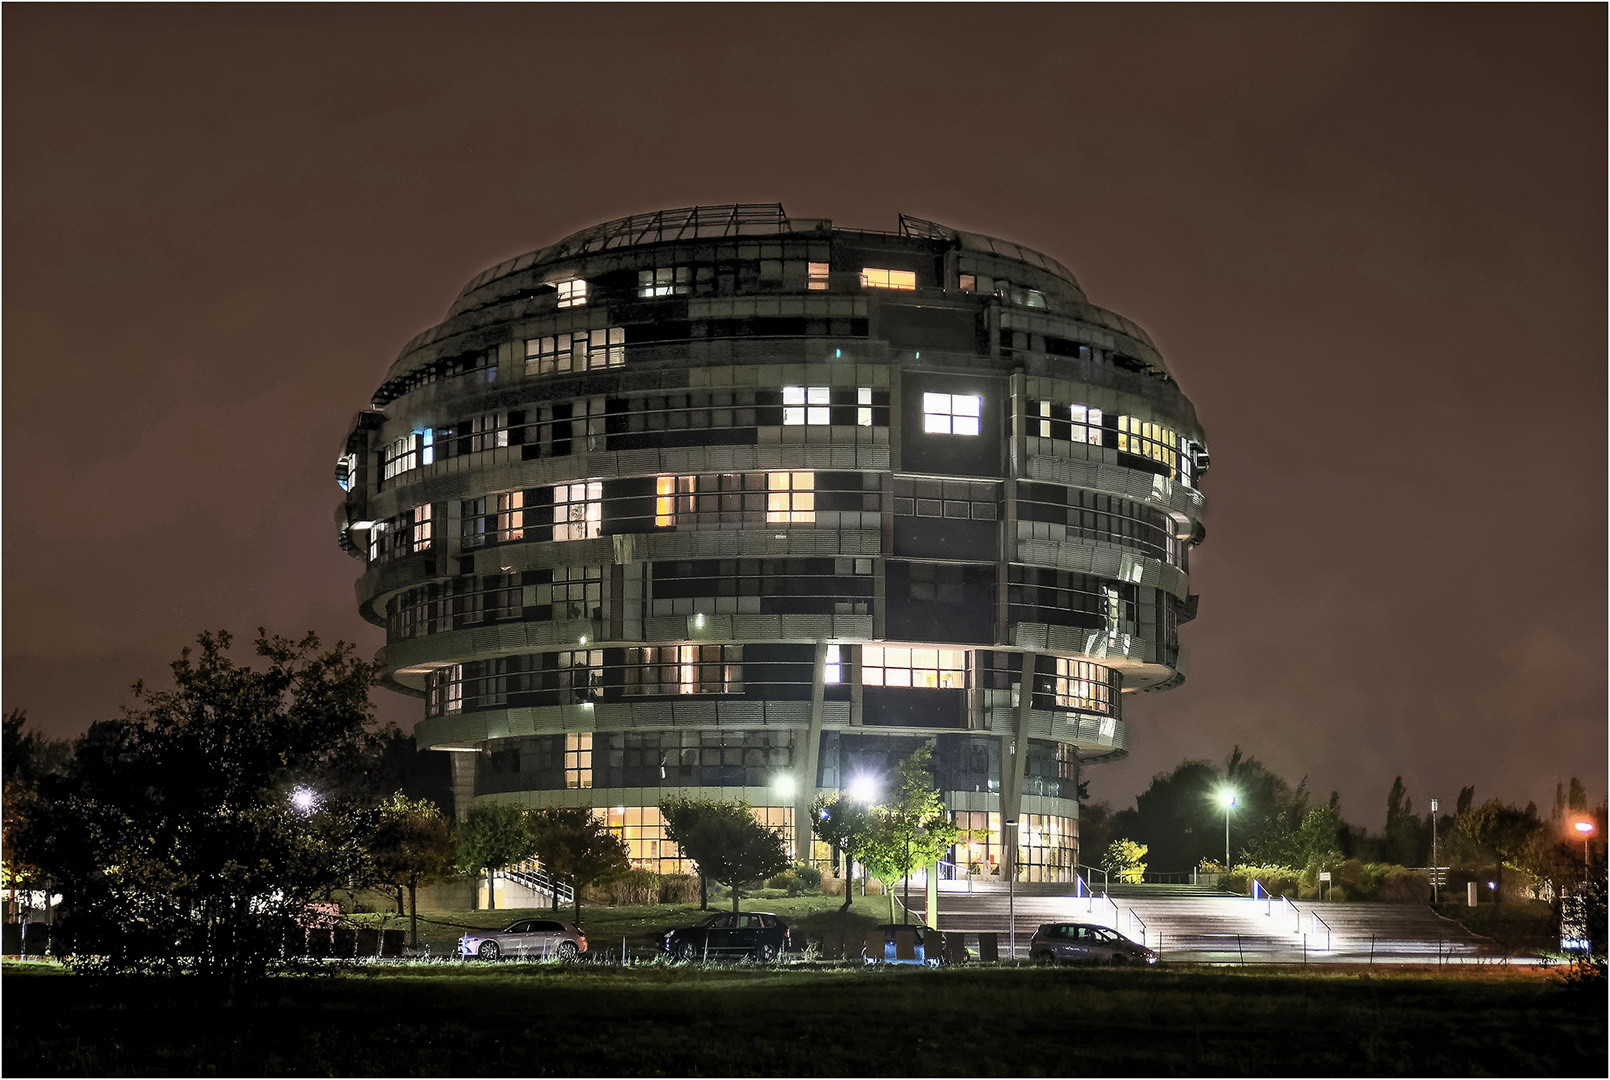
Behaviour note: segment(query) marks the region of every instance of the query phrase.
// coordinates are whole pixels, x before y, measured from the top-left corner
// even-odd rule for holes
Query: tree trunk
[[[488,891],[488,905],[487,910],[491,911],[496,910],[494,886],[494,871],[489,867],[486,872]]]
[[[409,898],[410,932],[410,947],[418,949],[417,927],[417,897],[416,892],[417,878],[411,878],[408,888]]]
[[[399,917],[405,914],[404,903],[404,887],[401,885],[396,885],[396,913]]]
[[[736,883],[731,886],[732,900],[732,909],[735,914],[739,911],[739,890]]]
[[[574,912],[573,923],[579,927],[580,921],[581,899],[579,883],[572,879],[570,883],[573,892]]]
[[[893,882],[892,880],[886,882],[880,879],[880,883],[883,884],[885,893],[888,901],[889,913],[889,920],[891,924],[895,922],[895,896],[892,888]]]
[[[700,902],[701,910],[708,910],[708,896],[707,879],[701,871],[699,876],[700,886]]]

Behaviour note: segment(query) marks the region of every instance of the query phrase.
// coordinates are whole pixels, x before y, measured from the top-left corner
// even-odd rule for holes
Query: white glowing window
[[[824,666],[824,682],[828,684],[839,684],[842,680],[842,666],[841,645],[831,644],[826,647]]]
[[[807,288],[811,291],[822,291],[828,289],[829,264],[812,262],[807,264],[808,275],[807,280]]]
[[[383,521],[375,521],[368,531],[368,539],[369,561],[374,562],[379,560],[385,553],[384,536],[387,524]]]
[[[574,279],[557,283],[558,307],[563,308],[582,306],[587,303],[588,293],[588,288],[586,280]]]
[[[433,533],[432,504],[422,504],[414,508],[412,512],[411,541],[411,551],[418,552],[426,549],[431,546]]]
[[[908,271],[867,267],[862,269],[860,279],[862,287],[867,287],[903,290],[914,290],[916,286],[916,274],[912,271]]]
[[[857,390],[857,426],[872,426],[873,422],[872,405],[872,392],[870,388],[862,387]]]
[[[471,439],[471,450],[476,452],[508,446],[508,426],[506,413],[496,413],[473,417],[468,426]]]
[[[452,665],[431,671],[427,677],[427,715],[441,715],[461,711],[463,703],[463,673],[461,665]]]
[[[557,541],[595,538],[601,534],[601,481],[592,481],[559,485],[554,488],[554,512],[553,539]]]
[[[1039,436],[1045,438],[1066,439],[1078,443],[1102,445],[1102,410],[1078,404],[1063,406],[1040,400],[1032,412],[1040,418],[1036,421]]]
[[[967,395],[934,393],[928,392],[923,394],[924,432],[931,433],[977,436],[980,432],[981,400],[980,395]]]
[[[432,464],[434,459],[433,429],[423,429],[404,436],[382,448],[382,479],[387,480],[423,465]]]
[[[815,517],[814,496],[814,472],[782,472],[767,474],[767,523],[814,523]]]
[[[691,272],[689,267],[666,267],[652,270],[641,270],[638,275],[638,295],[644,298],[687,295],[691,292]]]
[[[821,425],[829,424],[830,387],[825,386],[785,386],[783,390],[784,426]]]
[[[966,651],[952,649],[889,647],[868,645],[862,648],[862,684],[872,686],[966,689]]]

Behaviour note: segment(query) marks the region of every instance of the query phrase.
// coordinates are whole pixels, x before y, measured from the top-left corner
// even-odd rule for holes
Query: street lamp
[[[1225,789],[1219,793],[1218,799],[1225,811],[1225,870],[1227,875],[1230,871],[1230,811],[1236,805],[1237,797],[1235,792],[1229,789]]]
[[[876,800],[878,793],[878,783],[876,777],[870,774],[861,774],[852,778],[848,791],[851,798],[855,801],[864,805],[870,805]]]
[[[1592,820],[1581,818],[1573,822],[1572,828],[1582,840],[1584,853],[1584,875],[1585,881],[1589,874],[1589,841],[1596,832],[1596,825]]]
[[[290,793],[289,799],[293,807],[302,814],[309,814],[318,802],[318,798],[315,792],[304,786],[299,786]]]
[[[1009,915],[1009,954],[1012,960],[1016,960],[1015,937],[1015,887],[1017,844],[1017,820],[1008,818],[1003,824],[1010,832],[1010,837],[1006,841],[1006,867],[1009,871],[1008,881]]]

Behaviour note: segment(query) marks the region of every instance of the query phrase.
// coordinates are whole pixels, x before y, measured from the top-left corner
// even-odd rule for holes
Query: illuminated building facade
[[[388,686],[422,699],[419,746],[453,751],[458,801],[508,800],[534,806],[590,805],[624,832],[637,865],[670,873],[686,867],[661,832],[657,804],[671,794],[745,798],[792,837],[815,795],[880,775],[927,741],[949,806],[981,838],[955,860],[986,875],[1001,859],[1002,821],[1017,821],[1022,879],[1066,880],[1077,862],[1080,769],[1127,753],[1123,697],[1179,684],[1177,626],[1194,615],[1187,556],[1199,539],[1206,450],[1193,410],[1141,328],[1090,303],[1066,268],[1029,248],[904,216],[895,233],[836,229],[826,220],[789,218],[778,204],[670,210],[606,223],[492,268],[469,282],[442,322],[409,342],[351,431],[336,470],[347,497],[337,514],[342,546],[365,563],[356,591],[363,616],[387,629],[379,661]]]

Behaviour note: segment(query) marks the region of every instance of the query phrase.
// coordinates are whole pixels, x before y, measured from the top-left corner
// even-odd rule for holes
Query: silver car
[[[460,957],[467,959],[473,956],[485,960],[508,958],[532,960],[553,959],[572,962],[587,950],[587,941],[581,930],[573,924],[556,920],[528,919],[514,922],[502,930],[474,931],[463,936],[458,943]]]
[[[1071,923],[1042,924],[1031,939],[1029,951],[1031,960],[1043,963],[1102,963],[1119,965],[1133,962],[1155,964],[1158,958],[1154,951],[1134,942],[1117,931],[1099,925]]]

